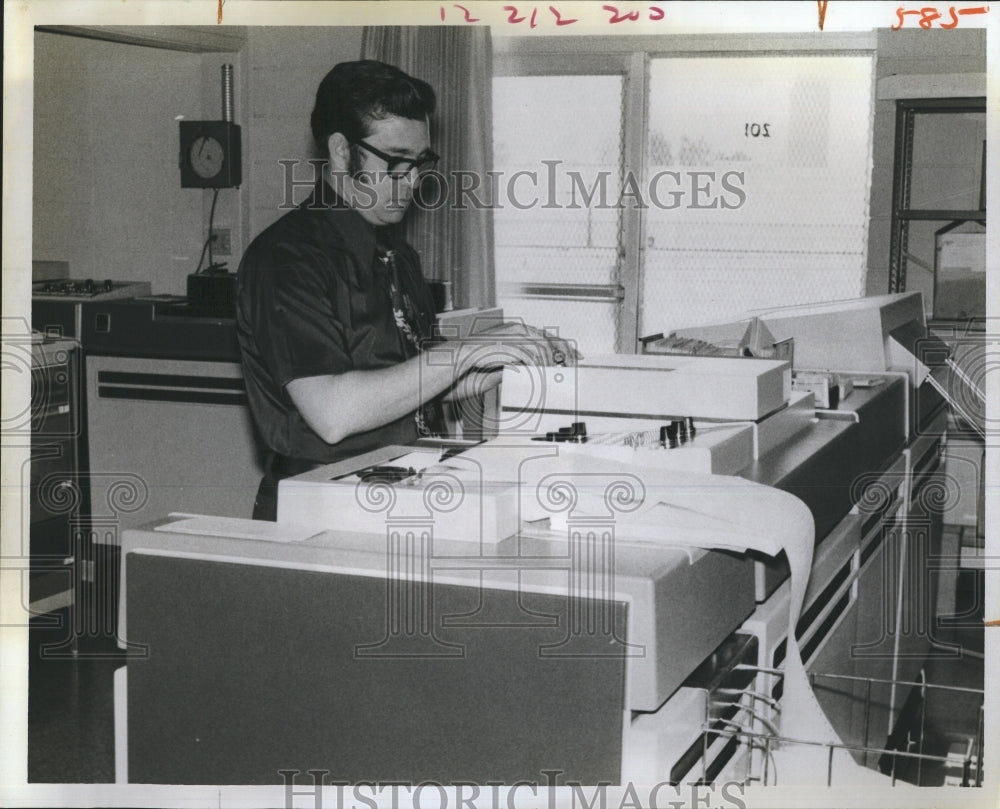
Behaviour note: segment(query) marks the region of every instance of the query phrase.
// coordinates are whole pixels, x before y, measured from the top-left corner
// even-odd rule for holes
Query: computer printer
[[[906,342],[904,326],[915,318],[912,301],[891,297],[840,306],[855,322],[839,336],[854,345],[840,356],[811,356],[798,345],[818,342],[838,310],[819,307],[801,322],[775,314],[763,319],[775,339],[795,338],[795,362],[784,359],[626,355],[587,357],[576,366],[514,367],[505,370],[494,438],[482,443],[390,447],[280,482],[277,524],[176,515],[124,536],[122,639],[157,649],[156,655],[129,661],[129,780],[210,783],[221,760],[231,767],[223,777],[242,782],[273,782],[275,749],[300,770],[334,764],[343,779],[469,780],[537,778],[538,762],[562,768],[566,778],[617,780],[636,764],[638,729],[687,747],[677,728],[693,716],[692,749],[696,749],[706,702],[688,705],[693,675],[708,661],[710,679],[739,630],[781,583],[781,571],[761,589],[758,561],[739,553],[670,544],[670,537],[801,529],[803,537],[821,539],[851,508],[852,483],[861,469],[880,468],[906,441],[902,390],[920,390],[919,367],[902,365],[885,341]],[[859,375],[886,377],[883,387],[859,391],[835,419],[817,422],[811,394],[792,391],[792,368],[855,369],[849,360],[869,351],[868,340],[882,353]],[[652,480],[669,481],[671,524],[629,523]],[[809,587],[822,595],[844,560],[829,547],[817,547],[829,575]],[[444,715],[450,719],[438,756],[416,741]],[[735,661],[757,662],[756,642],[770,654],[781,639],[759,636],[739,648]],[[265,733],[266,745],[251,744],[222,718],[234,715]],[[865,529],[862,514],[832,536],[851,551]],[[169,757],[152,755],[166,727],[178,741]],[[819,487],[819,505],[795,499]],[[775,485],[798,474],[799,491]],[[316,700],[327,706],[328,721],[317,721]],[[256,653],[248,660],[244,637],[252,637]],[[235,744],[242,754],[230,762],[225,753]],[[638,769],[643,777],[660,777],[658,769]],[[367,694],[363,712],[351,695]],[[380,753],[362,761],[367,744]],[[484,738],[483,727],[505,729]]]

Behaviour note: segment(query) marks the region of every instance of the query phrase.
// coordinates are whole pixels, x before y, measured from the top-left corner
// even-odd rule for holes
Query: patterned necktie
[[[415,308],[409,294],[402,291],[401,286],[397,253],[394,249],[389,249],[379,246],[377,250],[378,260],[388,269],[388,283],[394,318],[397,327],[409,344],[419,350],[422,335]]]
[[[427,337],[423,332],[416,308],[410,295],[401,285],[400,271],[397,251],[377,244],[376,251],[378,259],[388,271],[389,292],[395,323],[406,342],[419,352],[421,347],[421,341]],[[444,436],[448,433],[440,400],[432,399],[417,410],[415,415],[418,433],[421,437]]]

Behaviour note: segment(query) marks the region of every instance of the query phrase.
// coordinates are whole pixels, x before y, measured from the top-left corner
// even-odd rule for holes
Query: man
[[[432,401],[461,382],[456,366],[421,362],[420,343],[431,336],[435,312],[416,253],[395,231],[412,199],[421,172],[433,167],[437,159],[430,147],[429,121],[436,105],[431,86],[379,61],[338,63],[320,83],[311,120],[313,138],[329,160],[310,198],[261,233],[248,248],[240,266],[237,323],[250,408],[269,455],[253,518],[275,520],[277,481],[318,465],[357,455],[385,445],[411,443],[420,433],[434,432]],[[554,351],[573,356],[560,341],[540,340],[535,361],[550,362]]]

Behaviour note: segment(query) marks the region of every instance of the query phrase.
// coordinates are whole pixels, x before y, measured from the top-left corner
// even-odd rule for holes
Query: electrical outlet
[[[231,229],[215,229],[213,232],[212,250],[214,255],[232,255],[231,236]]]

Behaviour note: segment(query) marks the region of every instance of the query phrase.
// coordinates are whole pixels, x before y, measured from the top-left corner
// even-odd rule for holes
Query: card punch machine
[[[791,367],[787,361],[640,355],[589,356],[575,366],[517,367],[504,370],[496,436],[471,450],[450,455],[441,465],[421,466],[427,458],[411,457],[403,449],[385,450],[323,467],[279,483],[278,522],[300,528],[337,526],[348,530],[383,533],[386,515],[374,509],[356,508],[358,482],[378,482],[392,487],[398,513],[405,513],[407,501],[420,514],[427,488],[451,480],[477,496],[464,498],[455,509],[434,514],[434,538],[494,544],[516,533],[529,505],[519,494],[519,465],[523,459],[542,455],[559,457],[577,469],[603,470],[625,464],[638,469],[732,475],[809,426],[814,414],[812,394],[791,391]]]

